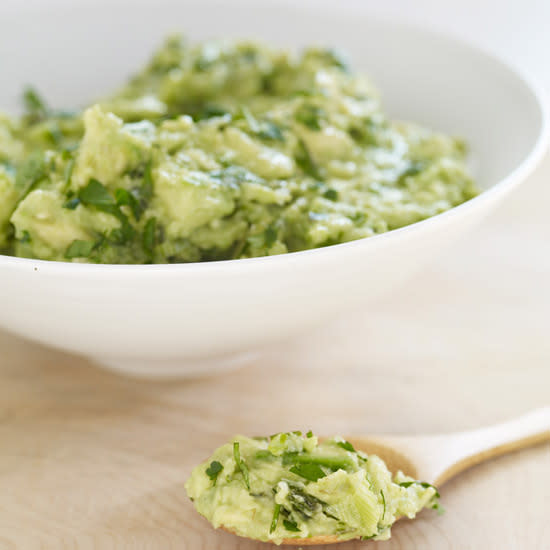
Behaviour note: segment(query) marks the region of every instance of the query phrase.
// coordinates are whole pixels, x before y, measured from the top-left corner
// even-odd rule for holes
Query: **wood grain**
[[[413,391],[408,401],[402,398],[413,385],[407,373],[389,382],[378,368],[370,372],[349,365],[311,370],[279,365],[274,358],[262,365],[223,376],[184,383],[153,383],[119,378],[80,361],[26,343],[2,334],[0,344],[2,350],[0,398],[0,549],[139,549],[143,548],[184,549],[250,549],[263,547],[222,532],[215,532],[193,511],[182,486],[192,466],[234,433],[270,433],[282,428],[310,427],[323,433],[395,428],[387,418],[398,418],[400,431],[436,428],[445,419],[450,426],[465,428],[500,417],[500,411],[519,412],[528,402],[490,407],[481,412],[471,407],[459,410],[445,404],[445,390],[426,401]],[[425,511],[417,521],[395,526],[393,541],[378,544],[387,550],[424,548],[451,549],[476,548],[481,537],[486,548],[506,548],[512,539],[530,548],[544,548],[549,536],[546,512],[550,474],[550,446],[546,445],[482,465],[445,486],[443,497],[447,512],[443,517]],[[421,380],[443,390],[442,376],[425,369],[418,373]],[[342,548],[359,548],[361,544],[353,541]],[[403,385],[396,403],[395,386]],[[482,377],[487,384],[492,378],[487,372]],[[544,381],[547,373],[533,372]]]
[[[550,373],[550,341],[548,337],[550,254],[539,253],[545,241],[523,240],[513,248],[514,229],[476,234],[475,244],[468,243],[468,255],[458,249],[393,296],[392,306],[379,304],[272,353],[257,364],[237,372],[186,382],[152,382],[122,378],[99,369],[82,360],[36,346],[0,332],[0,550],[251,550],[269,547],[211,529],[186,500],[183,484],[192,467],[235,433],[262,434],[287,429],[312,429],[320,434],[429,433],[470,429],[503,421],[549,403]],[[395,550],[466,550],[549,549],[550,445],[538,446],[478,466],[445,484],[442,494],[446,515],[423,512],[417,520],[399,522],[389,543],[346,543],[337,548]]]

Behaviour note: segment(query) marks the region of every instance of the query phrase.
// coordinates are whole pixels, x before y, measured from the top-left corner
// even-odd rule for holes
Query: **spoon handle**
[[[402,453],[414,464],[414,472],[418,479],[422,479],[439,486],[466,469],[492,458],[546,441],[550,441],[550,407],[544,407],[507,422],[474,430],[447,434],[418,437],[390,437],[380,441]]]
[[[550,407],[546,407],[531,412],[512,420],[499,424],[475,430],[458,433],[448,436],[448,447],[443,451],[440,463],[436,471],[432,474],[437,484],[441,484],[468,468],[480,463],[498,456],[550,440]]]

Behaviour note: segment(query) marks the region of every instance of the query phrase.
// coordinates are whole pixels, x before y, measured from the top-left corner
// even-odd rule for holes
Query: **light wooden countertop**
[[[215,532],[194,512],[182,486],[192,467],[235,433],[262,434],[287,429],[312,429],[321,434],[449,432],[497,422],[550,403],[550,228],[546,205],[539,205],[528,188],[547,183],[550,172],[548,161],[544,170],[523,191],[523,210],[531,214],[519,219],[511,208],[520,199],[515,198],[475,233],[456,246],[385,303],[376,304],[296,342],[283,345],[256,364],[232,373],[186,382],[151,382],[121,378],[75,358],[0,333],[0,550],[119,550],[158,549],[199,550],[264,548],[221,532]],[[443,487],[444,517],[428,511],[414,521],[404,521],[395,527],[392,540],[384,543],[349,543],[340,547],[394,550],[497,550],[514,549],[547,550],[550,546],[550,445],[542,445],[474,468]]]

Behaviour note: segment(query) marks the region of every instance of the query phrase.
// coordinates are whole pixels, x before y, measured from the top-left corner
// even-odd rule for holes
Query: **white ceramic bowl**
[[[512,188],[524,181],[540,160],[547,146],[547,121],[541,98],[530,83],[496,58],[446,36],[411,27],[311,7],[293,8],[269,1],[212,2],[116,0],[50,0],[45,4],[10,2],[0,4],[1,105],[11,109],[24,83],[33,82],[56,105],[78,104],[113,89],[133,69],[139,67],[166,31],[181,30],[194,39],[217,36],[250,37],[289,47],[315,43],[333,45],[348,51],[355,66],[371,75],[383,93],[389,114],[465,137],[471,146],[473,171],[485,191],[474,200],[428,220],[375,237],[316,250],[265,258],[182,265],[124,266],[68,264],[0,256],[0,326],[37,341],[89,357],[102,365],[128,373],[154,376],[169,375],[188,376],[238,364],[267,345],[295,335],[382,295],[409,277],[423,263],[479,221]]]

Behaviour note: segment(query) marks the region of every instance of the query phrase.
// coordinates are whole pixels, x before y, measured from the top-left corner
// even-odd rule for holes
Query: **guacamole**
[[[321,442],[311,433],[290,432],[277,434],[268,438],[251,438],[239,436],[216,450],[208,460],[194,469],[185,487],[197,510],[217,528],[222,526],[240,536],[281,544],[284,539],[334,535],[341,541],[355,538],[384,540],[389,538],[391,525],[402,516],[412,518],[425,507],[439,508],[437,489],[427,483],[417,481],[398,471],[393,477],[381,459],[354,449],[350,443],[340,438],[334,438]]]
[[[377,92],[363,75],[354,73],[342,56],[333,50],[310,48],[297,55],[249,42],[211,42],[189,46],[181,37],[169,37],[141,72],[110,96],[80,111],[52,109],[32,88],[24,92],[25,113],[17,120],[0,114],[0,252],[17,256],[60,261],[131,264],[192,262],[257,257],[321,247],[376,235],[439,214],[475,196],[478,191],[465,166],[464,142],[413,124],[390,121],[383,112]]]

